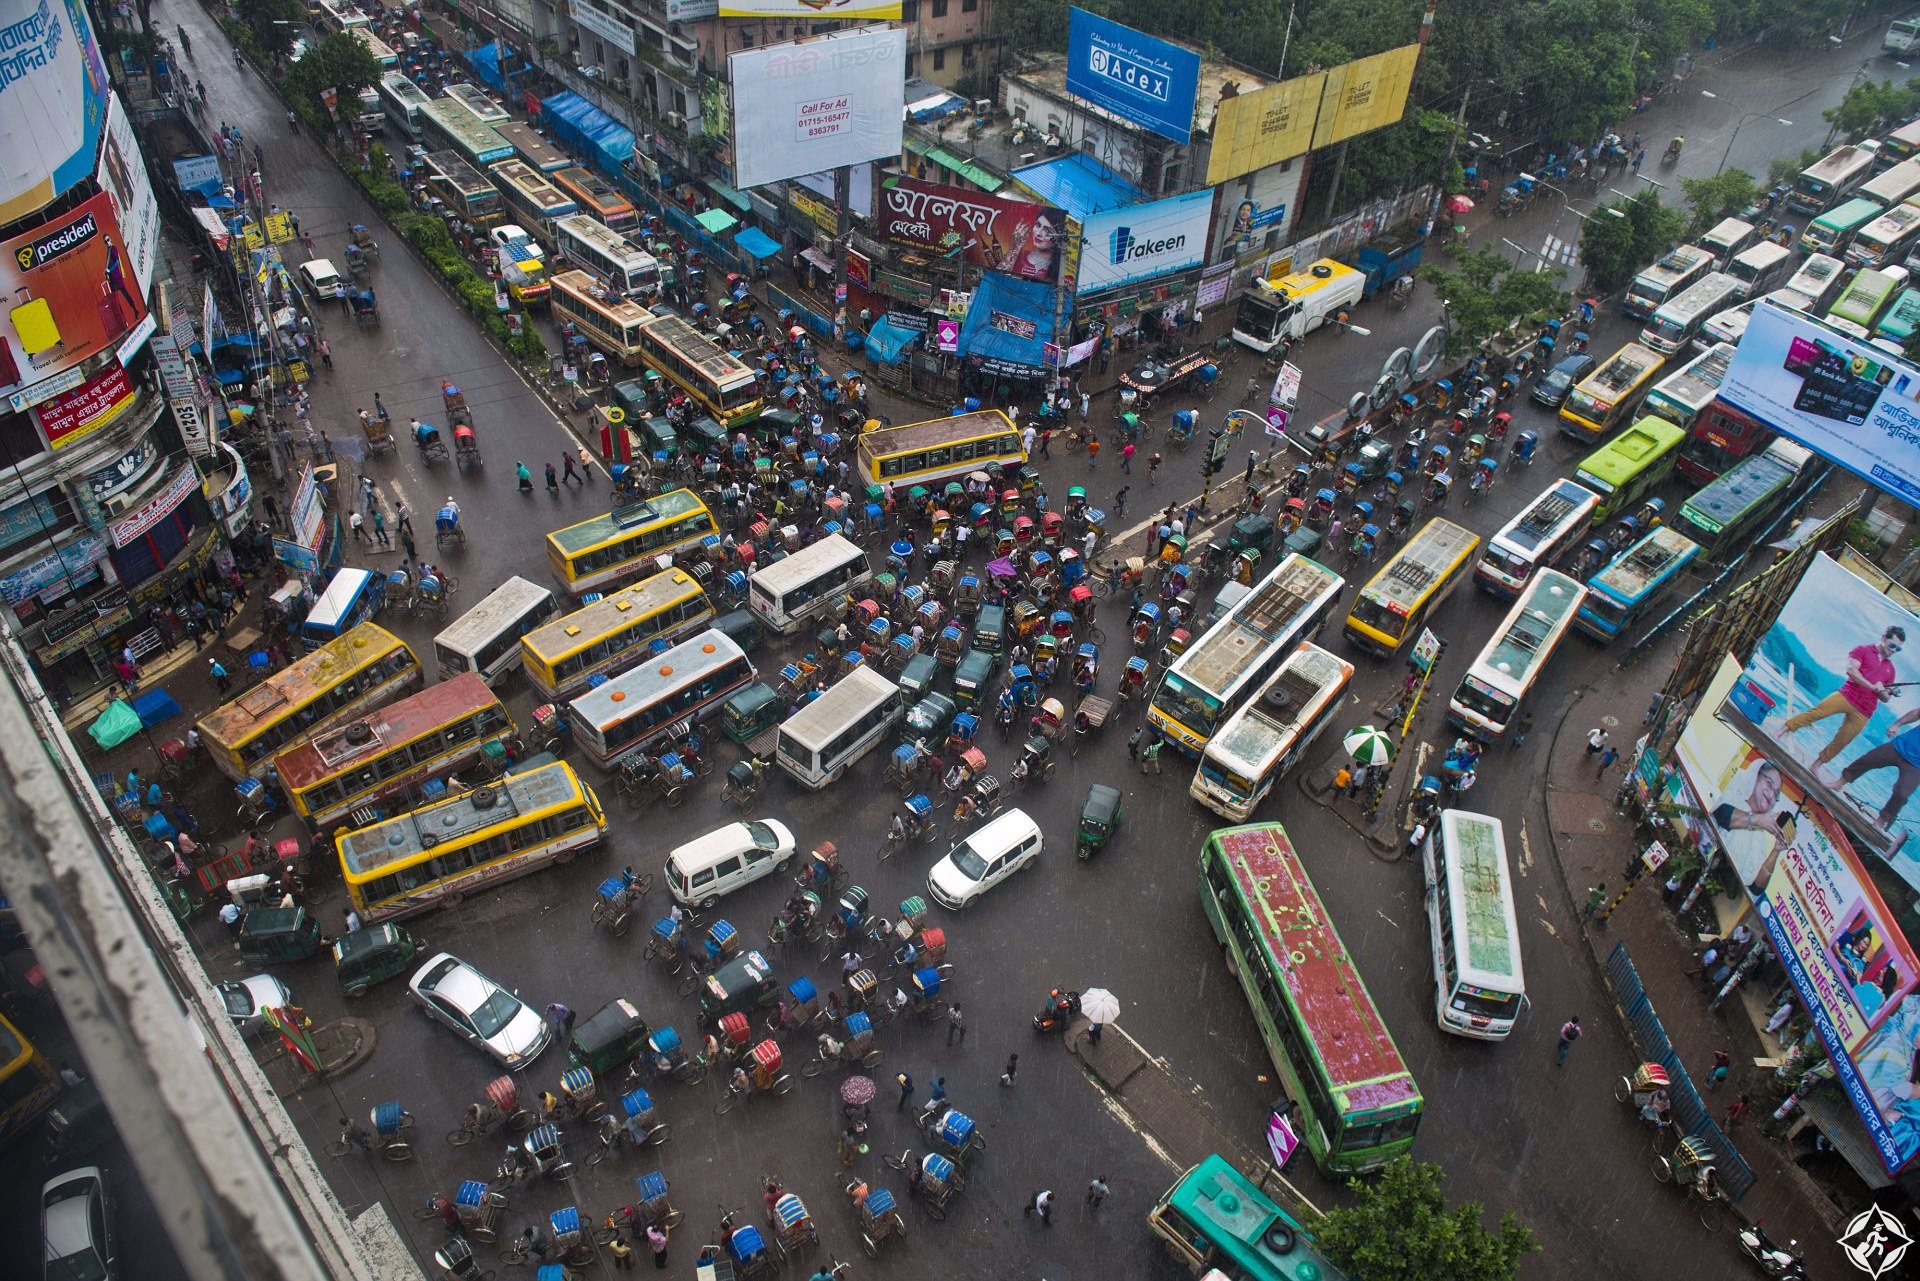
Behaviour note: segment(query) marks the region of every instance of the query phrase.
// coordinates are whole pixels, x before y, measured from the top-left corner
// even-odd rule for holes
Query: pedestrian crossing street
[[[1553,235],[1546,235],[1539,253],[1544,263],[1571,269],[1578,264],[1578,247],[1576,242],[1562,239]]]

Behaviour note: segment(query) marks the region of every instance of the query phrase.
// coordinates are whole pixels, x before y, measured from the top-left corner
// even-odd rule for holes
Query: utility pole
[[[1464,134],[1471,95],[1471,85],[1463,88],[1460,107],[1455,119],[1455,127],[1450,136],[1441,174],[1435,185],[1435,194],[1430,207],[1427,221],[1430,228],[1437,219],[1447,179],[1455,163],[1460,137]]]
[[[850,247],[852,230],[852,217],[850,207],[851,167],[842,164],[834,170],[834,196],[836,204],[836,232],[834,240],[834,285],[832,323],[835,340],[845,341],[845,304],[847,281],[847,258]]]

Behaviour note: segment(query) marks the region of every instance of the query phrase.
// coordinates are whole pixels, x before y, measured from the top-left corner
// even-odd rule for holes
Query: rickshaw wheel
[[[926,1200],[923,1205],[929,1217],[937,1221],[943,1220],[948,1216],[944,1206],[931,1200]]]
[[[1631,1097],[1631,1083],[1629,1078],[1623,1076],[1618,1079],[1613,1092],[1616,1101],[1624,1103]]]
[[[878,1246],[874,1239],[866,1233],[862,1233],[860,1237],[863,1248],[871,1259],[878,1259]]]
[[[683,1079],[690,1084],[699,1084],[706,1079],[708,1068],[704,1062],[690,1064]]]
[[[805,1062],[801,1068],[802,1075],[810,1079],[823,1075],[829,1065],[817,1056]]]
[[[624,937],[630,927],[631,921],[631,913],[618,915],[611,924],[611,932],[615,938]]]
[[[771,1088],[771,1092],[776,1096],[783,1096],[792,1091],[793,1083],[790,1075],[783,1074],[776,1078]]]
[[[724,1115],[731,1111],[739,1097],[733,1091],[730,1086],[726,1093],[714,1109],[716,1115]]]
[[[493,1227],[480,1224],[475,1224],[464,1229],[465,1234],[484,1244],[493,1244],[497,1239],[497,1231]]]
[[[1657,1181],[1663,1183],[1671,1182],[1674,1176],[1673,1166],[1666,1156],[1656,1154],[1653,1159],[1653,1174]]]
[[[574,1178],[577,1172],[577,1167],[573,1161],[567,1160],[560,1163],[553,1171],[553,1178],[563,1182],[569,1182]]]
[[[457,1147],[465,1146],[471,1143],[476,1136],[476,1131],[463,1126],[446,1134],[446,1140],[449,1145]]]
[[[606,1104],[601,1101],[594,1101],[581,1114],[581,1119],[590,1123],[596,1122],[605,1116],[607,1111]]]
[[[590,920],[593,925],[599,925],[605,918],[607,910],[606,904],[602,901],[597,901],[591,905]]]
[[[698,991],[701,985],[701,977],[696,973],[681,981],[678,987],[678,992],[681,997],[688,997]]]
[[[870,1069],[878,1067],[884,1057],[884,1051],[875,1047],[862,1056],[861,1062],[862,1066]]]
[[[365,984],[357,984],[343,989],[344,995],[349,998],[356,998],[364,996],[369,989]]]
[[[1702,1225],[1707,1231],[1718,1231],[1721,1217],[1717,1200],[1702,1198],[1699,1205],[1699,1218]]]
[[[646,1143],[651,1146],[657,1146],[669,1140],[671,1136],[671,1125],[662,1124],[655,1127],[649,1131],[646,1137]]]
[[[412,1159],[413,1154],[410,1143],[400,1140],[391,1140],[381,1150],[382,1154],[388,1161],[398,1163],[407,1161]]]
[[[662,1221],[665,1227],[670,1229],[679,1226],[685,1217],[677,1207],[670,1207]]]

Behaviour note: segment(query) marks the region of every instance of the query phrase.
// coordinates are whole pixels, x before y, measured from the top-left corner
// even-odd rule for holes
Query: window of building
[[[1163,192],[1171,192],[1178,189],[1180,181],[1181,166],[1175,162],[1164,167],[1161,188]]]
[[[932,53],[932,69],[937,72],[945,69],[946,52],[945,48],[936,48]]]
[[[977,48],[975,44],[970,42],[962,46],[961,51],[963,68],[975,68],[977,61]]]
[[[742,28],[739,33],[741,48],[747,48],[752,47],[754,40],[753,33],[750,29]]]
[[[935,19],[947,17],[948,0],[931,0],[931,16]]]
[[[979,5],[979,0],[962,0],[962,13],[968,13],[977,12]]]
[[[910,25],[918,22],[919,0],[904,0],[902,13],[903,23]]]
[[[906,77],[911,78],[917,74],[917,56],[914,52],[909,52],[906,57],[905,66],[905,73]]]
[[[675,111],[684,117],[687,113],[687,96],[683,90],[676,89],[673,95]]]

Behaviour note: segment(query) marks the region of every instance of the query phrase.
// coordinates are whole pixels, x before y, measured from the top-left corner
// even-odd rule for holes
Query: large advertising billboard
[[[1313,137],[1313,148],[1320,148],[1391,124],[1401,119],[1418,61],[1419,46],[1415,43],[1341,65],[1328,71]]]
[[[1712,713],[1742,677],[1737,661],[1728,657],[1680,737],[1676,751],[1680,770],[1700,800],[1706,830],[1730,860],[1836,1067],[1836,1073],[1890,1175],[1920,1154],[1920,1098],[1913,1089],[1920,1022],[1920,961],[1878,893],[1841,825],[1782,769],[1779,755],[1752,746]]]
[[[1796,780],[1843,820],[1859,842],[1888,860],[1908,883],[1920,890],[1920,808],[1907,804],[1920,781],[1920,620],[1877,588],[1824,555],[1813,560],[1794,593],[1757,646],[1721,715],[1748,739],[1771,753]]]
[[[104,61],[80,0],[0,0],[0,224],[11,223],[31,214],[91,174],[105,117],[109,86]]]
[[[1910,504],[1920,504],[1920,368],[1880,348],[1849,337],[1810,318],[1762,301],[1755,309],[1718,393],[1729,404]]]
[[[127,113],[116,93],[112,98],[96,179],[111,201],[124,240],[123,253],[143,299],[151,295],[157,252],[159,221],[156,197]]]
[[[882,20],[901,20],[903,12],[903,0],[718,0],[717,13],[722,18],[766,18],[808,21],[861,19]]]
[[[899,156],[902,148],[906,44],[904,29],[860,28],[729,54],[736,186],[747,188],[865,161]]]
[[[1058,279],[1061,246],[1067,232],[1064,212],[1041,204],[1002,199],[979,192],[902,176],[883,191],[877,229],[891,243],[938,256],[956,256],[962,261],[1022,278],[1051,284]]]
[[[1070,92],[1122,118],[1184,145],[1190,141],[1200,69],[1200,55],[1077,7],[1070,10],[1065,88]]]
[[[6,242],[0,268],[0,294],[7,316],[0,327],[0,394],[52,378],[110,347],[148,317],[144,294],[139,289],[108,194],[101,192],[53,223],[45,223]]]
[[[1213,185],[1305,153],[1311,149],[1314,127],[1327,78],[1326,72],[1314,73],[1222,100],[1216,108],[1206,180]]]
[[[1080,256],[1077,291],[1083,295],[1191,268],[1204,261],[1212,218],[1213,192],[1211,188],[1146,204],[1102,211],[1089,215],[1084,227],[1085,248]]]

